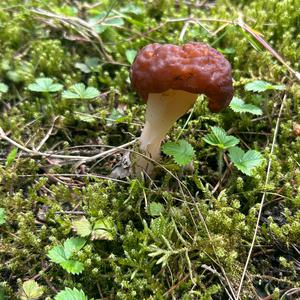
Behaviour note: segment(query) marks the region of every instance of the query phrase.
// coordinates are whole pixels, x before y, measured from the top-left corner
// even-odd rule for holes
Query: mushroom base
[[[175,122],[191,108],[199,95],[179,90],[170,90],[157,94],[158,93],[149,94],[147,104],[145,120],[145,125],[140,138],[140,148],[144,154],[154,160],[159,161],[161,144],[165,136]],[[136,162],[136,172],[140,172],[143,170],[151,174],[154,166],[151,161],[139,155]]]

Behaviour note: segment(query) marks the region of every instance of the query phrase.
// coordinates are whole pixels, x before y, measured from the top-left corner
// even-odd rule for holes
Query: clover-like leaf
[[[165,154],[172,156],[176,163],[183,166],[186,165],[191,162],[195,154],[193,148],[187,141],[183,140],[179,140],[178,142],[167,142],[167,143],[163,145],[162,150]]]
[[[87,217],[82,217],[81,219],[73,221],[73,226],[79,236],[84,237],[89,236],[92,232],[92,226],[90,222],[85,218]]]
[[[67,287],[68,288],[66,288],[58,293],[54,298],[56,300],[88,300],[88,298],[82,290],[79,290],[75,288],[71,289]]]
[[[6,84],[2,83],[0,83],[0,94],[5,93],[8,91],[8,86]]]
[[[101,94],[100,93],[96,88],[92,87],[87,87],[87,89],[83,83],[77,83],[71,86],[67,90],[63,91],[62,96],[63,98],[70,99],[92,99],[97,97]]]
[[[237,97],[233,97],[233,98],[229,106],[234,111],[240,113],[250,113],[254,115],[262,115],[262,110],[258,107],[252,104],[247,104],[241,99]]]
[[[63,246],[54,246],[53,248],[48,251],[47,255],[50,259],[51,261],[59,264],[68,259],[66,258]]]
[[[7,218],[6,213],[4,209],[5,208],[0,208],[0,225],[2,225],[6,223],[6,216]]]
[[[233,136],[227,134],[224,129],[219,127],[213,126],[212,128],[211,126],[212,132],[212,133],[205,135],[203,138],[204,141],[211,145],[216,146],[223,150],[223,149],[227,149],[232,147],[238,144],[239,143],[239,139]]]
[[[34,83],[28,85],[28,89],[31,91],[38,92],[44,92],[48,93],[57,92],[63,89],[63,85],[57,83],[53,83],[53,79],[44,77],[42,78],[37,78]]]
[[[67,239],[64,243],[64,249],[65,257],[68,259],[75,253],[79,251],[84,245],[86,241],[85,239],[79,238],[73,238],[75,237]]]
[[[21,293],[21,300],[35,300],[42,296],[44,291],[43,292],[43,287],[42,287],[34,280],[28,280],[22,284]]]
[[[245,153],[241,148],[237,147],[234,147],[229,149],[229,156],[234,165],[242,172],[247,175],[251,176],[254,169],[255,168],[261,164],[264,160],[262,156],[258,151],[254,150],[249,150]]]
[[[96,221],[96,222],[93,227],[92,235],[92,239],[95,240],[113,240],[115,237],[115,226],[113,220],[110,218],[103,218],[103,219]]]
[[[254,81],[249,83],[245,85],[245,90],[248,91],[259,92],[257,93],[263,92],[269,90],[284,90],[286,86],[282,85],[274,85],[268,82],[260,80],[256,80]]]
[[[80,262],[75,260],[68,259],[60,263],[61,267],[67,271],[68,273],[75,274],[80,274],[84,270],[84,266],[83,263]]]

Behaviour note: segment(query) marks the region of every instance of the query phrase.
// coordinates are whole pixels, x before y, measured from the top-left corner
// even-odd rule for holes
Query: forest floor
[[[300,73],[300,0],[208,1],[117,1],[7,0],[0,2],[0,299],[53,299],[57,300],[118,299],[300,299]],[[207,43],[223,54],[232,66],[234,97],[229,107],[217,114],[208,109],[206,96],[200,95],[192,109],[177,121],[164,139],[160,161],[155,163],[156,177],[135,175],[125,163],[139,156],[139,137],[144,126],[146,105],[132,87],[130,81],[130,67],[138,51],[148,44],[155,43],[180,45],[191,41]]]

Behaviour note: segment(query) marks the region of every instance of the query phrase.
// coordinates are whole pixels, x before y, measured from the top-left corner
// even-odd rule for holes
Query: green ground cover
[[[300,0],[212,1],[115,1],[5,0],[0,3],[0,287],[0,299],[236,299],[238,294],[240,299],[297,299],[300,294],[300,155],[299,73],[300,49]],[[91,157],[117,146],[129,143],[139,137],[143,126],[145,106],[130,86],[129,71],[136,52],[145,45],[153,42],[181,44],[190,41],[205,42],[218,49],[232,63],[235,91],[233,105],[217,115],[208,111],[206,98],[199,97],[192,111],[180,119],[167,136],[157,176],[153,180],[131,177],[120,179],[110,178],[111,171],[121,160],[122,152],[116,152],[93,159],[81,159],[77,157]],[[254,245],[251,246],[261,208],[261,216]],[[136,151],[138,146],[132,143],[126,148]],[[213,134],[222,135],[223,140],[217,142]],[[180,165],[193,160],[189,168]],[[240,143],[236,149],[234,138]]]

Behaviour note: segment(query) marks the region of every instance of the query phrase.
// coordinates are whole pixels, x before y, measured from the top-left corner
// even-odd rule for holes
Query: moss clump
[[[259,52],[251,44],[252,40],[240,30],[238,26],[221,22],[235,20],[242,11],[246,24],[264,35],[265,40],[282,55],[294,70],[299,68],[299,1],[289,0],[222,1],[208,2],[200,8],[193,2],[184,5],[177,1],[111,1],[79,3],[54,0],[21,2],[16,0],[0,2],[0,81],[8,85],[8,92],[0,94],[0,126],[9,138],[28,148],[59,155],[91,156],[139,136],[143,125],[145,108],[130,87],[129,63],[126,57],[127,50],[137,50],[149,43],[182,43],[188,41],[205,41],[223,52],[233,65],[235,95],[262,108],[264,114],[258,117],[236,113],[229,109],[218,115],[209,113],[205,100],[198,101],[188,123],[186,115],[180,119],[167,138],[174,141],[179,135],[194,147],[196,155],[192,174],[176,166],[164,155],[162,162],[164,166],[153,183],[134,178],[119,180],[109,178],[112,168],[121,161],[120,152],[79,166],[73,161],[52,156],[42,157],[21,150],[11,159],[15,145],[0,138],[0,208],[4,209],[6,217],[0,226],[0,299],[18,299],[22,283],[33,277],[44,289],[42,299],[54,298],[58,291],[66,287],[82,289],[89,298],[130,299],[227,299],[231,289],[236,293],[252,239],[262,194],[266,191],[266,199],[255,245],[242,291],[242,299],[256,299],[271,296],[277,300],[288,290],[298,286],[299,274],[297,259],[299,252],[300,218],[299,208],[300,204],[300,138],[292,133],[293,123],[300,123],[299,108],[300,85],[283,66],[262,47]],[[277,140],[272,157],[272,167],[266,184],[266,163],[257,168],[252,176],[245,176],[231,165],[227,154],[221,183],[218,171],[217,150],[202,141],[210,126],[220,126],[239,138],[244,149],[251,148],[261,152],[267,160],[270,156],[272,140],[280,106],[284,95],[286,100],[282,113]],[[86,245],[71,258],[83,264],[83,272],[77,275],[70,274],[57,263],[51,262],[47,254],[49,250],[70,238],[82,235],[73,224],[84,216],[91,228],[84,237]],[[27,86],[40,77],[48,77],[67,88],[76,83],[82,82],[99,90],[101,95],[95,99],[64,99],[61,92],[41,93],[30,91]],[[244,89],[245,84],[256,79],[285,84],[285,90],[250,93]],[[109,220],[108,230],[114,238],[97,237],[95,224],[103,220]],[[184,21],[175,19],[186,18],[192,14],[200,23],[189,23],[183,36]],[[211,34],[219,29],[217,35]]]

